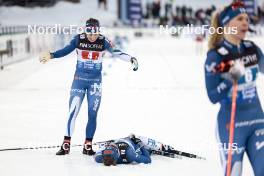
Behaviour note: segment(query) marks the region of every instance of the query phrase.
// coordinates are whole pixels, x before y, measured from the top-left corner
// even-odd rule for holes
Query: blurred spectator
[[[160,11],[161,7],[160,0],[155,0],[157,1],[153,2],[152,9],[152,15],[154,19],[156,19],[160,17]]]
[[[107,0],[98,0],[98,8],[100,9],[103,4],[105,10],[107,10]]]
[[[263,24],[264,24],[264,0],[263,2],[259,9],[260,13],[260,23]]]
[[[187,8],[184,4],[184,6],[182,6],[181,11],[182,17],[182,21],[184,25],[190,24],[190,23],[187,16]]]
[[[180,7],[178,6],[176,6],[176,16],[178,16],[179,18],[180,14]]]
[[[212,16],[212,14],[216,9],[217,8],[213,5],[209,8],[207,8],[205,12],[207,16]]]
[[[170,18],[168,17],[172,17],[173,13],[172,12],[172,6],[174,2],[174,0],[167,0],[165,4],[165,17]]]
[[[148,19],[152,17],[152,2],[148,1],[147,0],[146,7],[146,14],[144,15],[146,19]]]
[[[203,25],[207,23],[205,23],[206,21],[205,22],[206,16],[206,14],[204,10],[205,9],[199,9],[195,12],[196,24],[199,25]]]

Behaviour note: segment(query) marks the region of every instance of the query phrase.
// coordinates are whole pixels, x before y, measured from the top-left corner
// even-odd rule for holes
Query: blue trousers
[[[231,106],[222,106],[218,114],[218,122],[216,131],[220,149],[221,160],[225,175],[226,175],[227,162],[228,150],[233,148],[232,157],[232,165],[231,176],[242,176],[242,166],[243,156],[246,151],[249,158],[251,164],[254,171],[255,176],[264,176],[264,115],[261,107],[259,103],[253,106],[241,107],[238,106],[236,111],[235,122],[234,143],[232,146],[228,146],[229,138],[229,127],[231,112]]]
[[[99,74],[91,75],[93,74],[83,73],[75,73],[74,79],[72,83],[70,95],[69,106],[69,112],[66,132],[65,136],[67,136],[71,137],[73,133],[75,124],[75,121],[81,107],[81,105],[86,94],[87,95],[88,113],[88,121],[86,127],[86,139],[91,140],[92,140],[96,130],[96,125],[97,113],[100,106],[101,98],[101,79],[102,81],[101,73]]]

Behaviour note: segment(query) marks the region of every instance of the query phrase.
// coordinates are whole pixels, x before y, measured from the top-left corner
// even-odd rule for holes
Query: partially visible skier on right
[[[223,10],[219,12],[213,17],[211,26],[215,28],[221,27],[225,28],[230,27],[237,27],[237,34],[214,34],[210,36],[209,44],[209,48],[205,65],[205,78],[207,93],[209,98],[212,103],[220,103],[221,107],[217,119],[217,140],[222,143],[221,158],[222,165],[226,176],[242,176],[242,170],[243,155],[246,151],[254,172],[255,176],[264,176],[264,115],[256,89],[256,79],[259,72],[264,73],[264,55],[258,46],[251,41],[244,39],[249,28],[249,18],[242,2],[234,2]],[[234,119],[234,123],[230,123],[230,119]]]

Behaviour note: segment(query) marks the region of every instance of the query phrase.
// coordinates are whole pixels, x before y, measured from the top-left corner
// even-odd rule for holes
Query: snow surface
[[[156,176],[160,175],[199,176],[221,176],[222,172],[218,155],[217,146],[214,133],[217,113],[219,106],[211,104],[206,95],[204,84],[203,65],[205,58],[205,49],[196,54],[195,42],[190,39],[176,39],[169,36],[136,38],[131,36],[127,51],[138,58],[140,64],[138,72],[133,72],[129,64],[122,61],[105,58],[104,67],[106,74],[103,78],[103,91],[102,102],[98,117],[98,125],[94,140],[98,141],[126,136],[132,132],[141,135],[150,137],[171,145],[177,149],[207,157],[206,161],[191,159],[172,159],[154,155],[152,164],[146,165],[142,164],[134,165],[119,165],[115,167],[105,167],[94,162],[92,157],[81,155],[81,147],[72,148],[70,156],[55,156],[56,149],[13,151],[0,152],[0,164],[1,175],[9,176],[18,175],[74,175],[82,176],[93,175],[100,176],[113,175],[118,176],[131,175],[144,176],[149,175]],[[0,107],[1,117],[0,130],[1,148],[32,146],[44,146],[61,144],[65,129],[67,118],[69,93],[75,67],[76,57],[74,52],[64,58],[52,61],[45,65],[39,64],[37,57],[23,62],[9,66],[0,72]],[[85,127],[87,120],[87,103],[84,101],[79,115],[76,122],[75,132],[73,136],[73,144],[82,144],[85,136]],[[244,175],[253,175],[247,160],[245,160]],[[262,75],[259,80],[259,89],[264,90]],[[254,40],[264,49],[264,43],[259,38]],[[263,101],[263,92],[260,96]]]
[[[133,72],[130,65],[121,61],[106,58],[104,64],[103,91],[102,103],[98,115],[98,125],[94,140],[98,141],[126,136],[132,132],[140,135],[147,136],[173,146],[177,149],[207,157],[206,161],[185,158],[181,160],[154,156],[152,164],[146,165],[142,164],[134,165],[119,165],[115,167],[105,167],[94,162],[92,157],[81,155],[82,147],[71,148],[71,154],[67,156],[55,156],[56,149],[13,151],[0,152],[0,174],[6,176],[25,175],[29,176],[38,175],[42,176],[51,175],[85,176],[89,175],[102,176],[110,175],[119,176],[144,176],[148,175],[155,176],[166,175],[189,176],[221,176],[222,174],[215,136],[216,115],[220,105],[212,105],[206,95],[204,84],[203,64],[205,60],[206,49],[205,44],[200,49],[191,38],[182,38],[178,39],[167,36],[153,36],[149,35],[143,38],[135,38],[129,34],[130,42],[126,51],[139,59],[139,72]],[[67,119],[69,92],[75,68],[76,57],[74,52],[64,58],[52,61],[45,65],[40,64],[37,57],[5,67],[0,73],[0,148],[59,145],[63,139]],[[86,19],[93,16],[103,20],[102,24],[110,24],[116,19],[115,10],[115,3],[111,3],[110,13],[97,10],[97,4],[90,0],[76,5],[61,2],[51,9],[42,8],[26,9],[18,7],[0,7],[1,24],[65,24],[83,24]],[[87,120],[87,104],[84,100],[80,113],[77,118],[75,132],[73,136],[73,144],[82,144],[85,136],[85,128]],[[243,171],[245,176],[252,175],[252,170],[246,157]],[[263,50],[264,42],[262,38],[252,38]],[[264,86],[263,76],[259,76],[258,89],[263,90]],[[263,91],[258,91],[262,102],[264,99]],[[127,35],[134,31],[123,31]]]

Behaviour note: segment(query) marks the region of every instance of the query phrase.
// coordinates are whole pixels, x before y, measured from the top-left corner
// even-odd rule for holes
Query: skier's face
[[[237,40],[242,40],[244,39],[249,28],[249,19],[247,14],[245,13],[243,13],[239,15],[233,19],[228,23],[227,27],[236,27],[237,29],[237,33],[235,34],[229,34],[234,36],[231,36]]]
[[[95,42],[99,36],[99,34],[97,34],[87,33],[87,37],[90,42]]]

